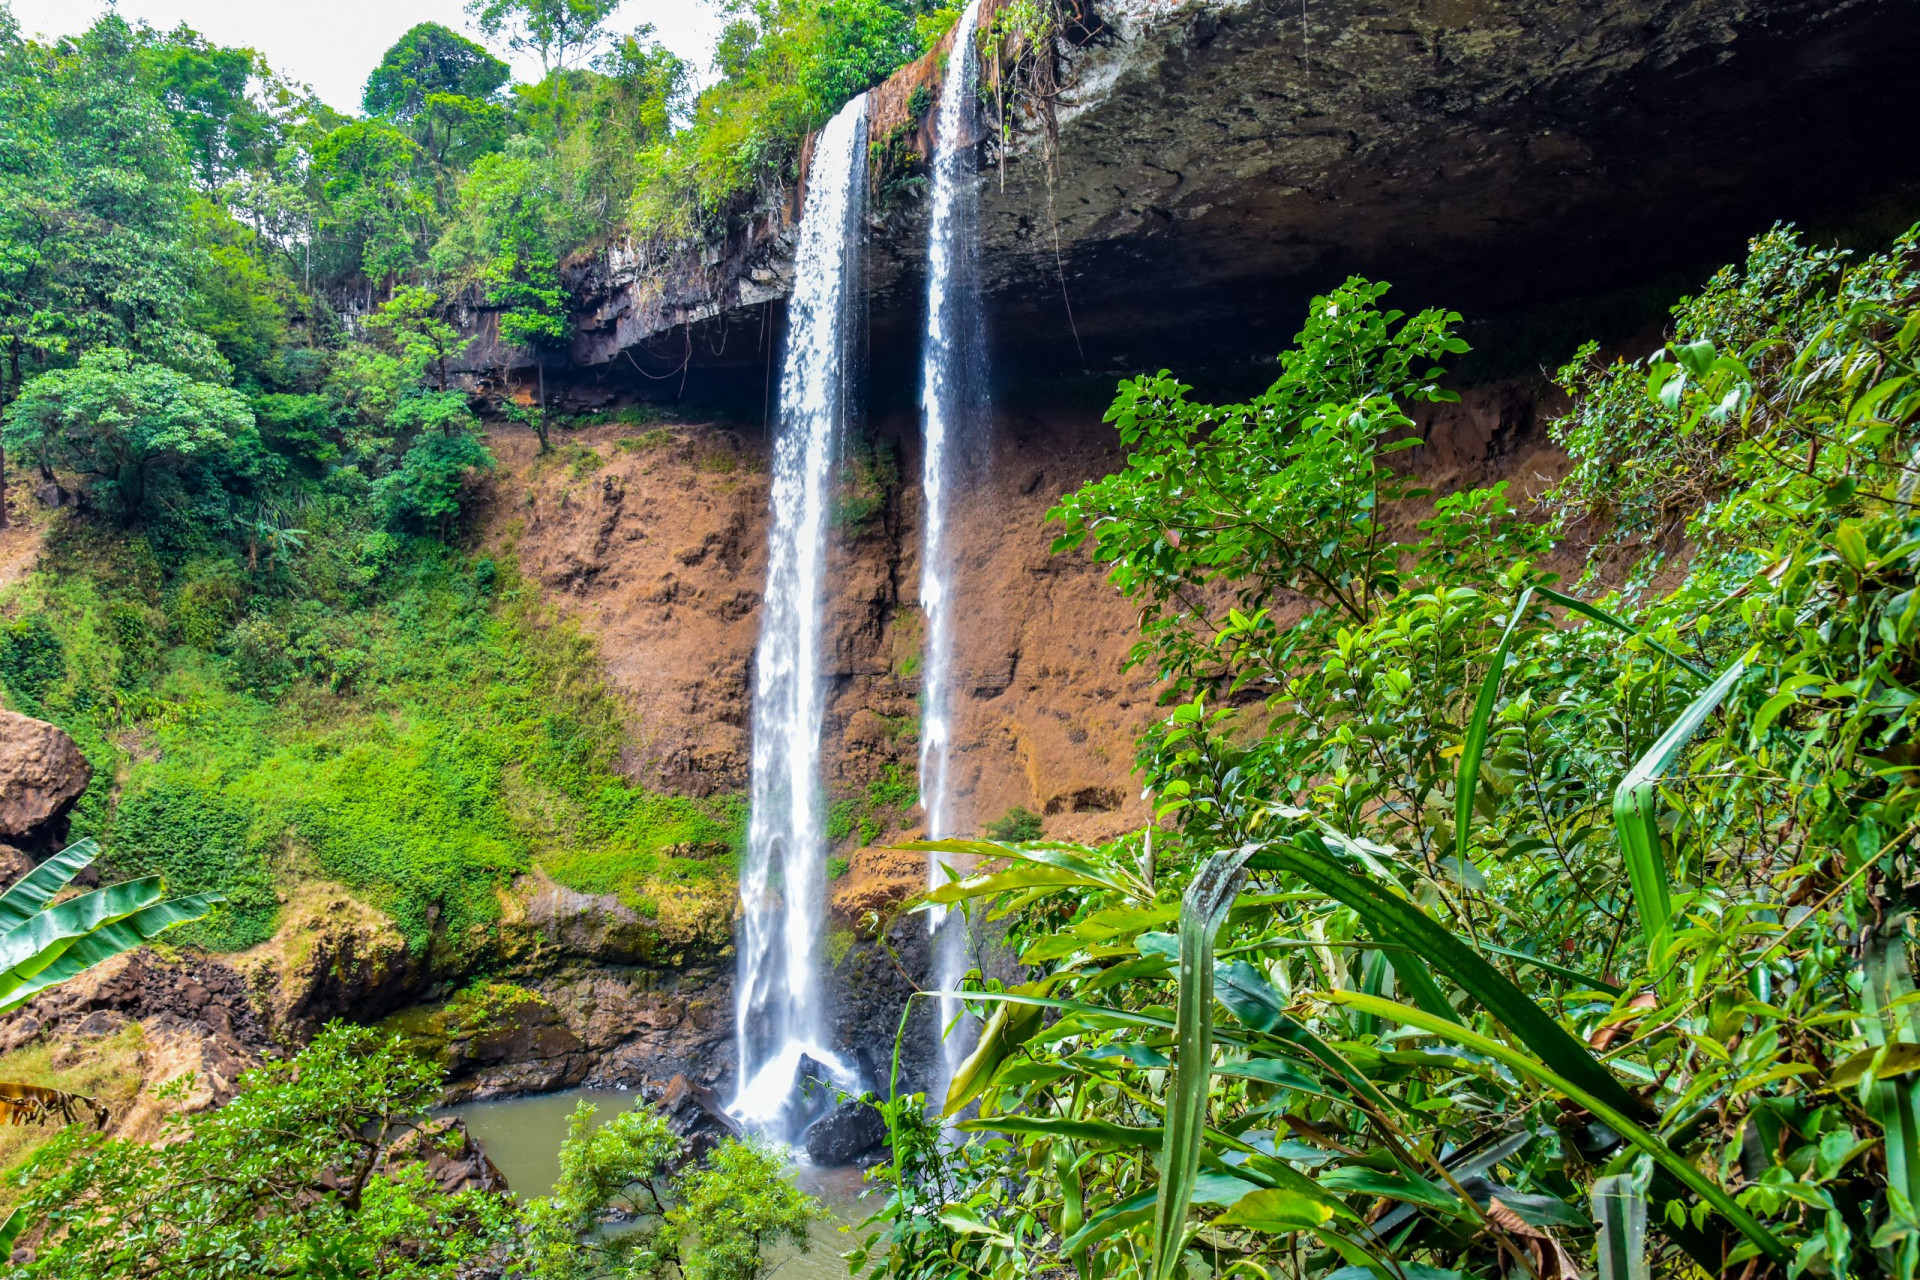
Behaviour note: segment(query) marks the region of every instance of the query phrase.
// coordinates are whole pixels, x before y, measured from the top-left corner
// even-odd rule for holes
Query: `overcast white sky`
[[[421,21],[434,21],[476,38],[465,22],[462,0],[120,0],[119,11],[129,20],[169,30],[183,21],[217,44],[256,48],[281,75],[311,85],[325,102],[339,110],[358,112],[364,80],[388,47],[405,31]],[[626,0],[608,26],[621,32],[643,23],[653,23],[662,42],[693,64],[700,84],[711,79],[709,65],[723,20],[710,0]],[[10,0],[23,33],[55,37],[81,32],[107,7],[103,0]],[[537,79],[537,64],[515,65],[517,79]]]

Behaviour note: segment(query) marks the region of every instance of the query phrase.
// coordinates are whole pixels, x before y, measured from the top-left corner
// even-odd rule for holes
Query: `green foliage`
[[[88,352],[74,368],[49,371],[28,382],[8,410],[0,437],[12,451],[88,476],[91,492],[126,524],[141,516],[160,476],[197,464],[244,478],[257,472],[261,463],[253,418],[244,398],[228,388],[197,381],[164,366],[140,360],[120,348],[105,347]]]
[[[826,865],[827,877],[830,882],[846,877],[850,869],[850,862],[844,857],[835,855],[828,857]]]
[[[362,103],[368,113],[407,122],[429,111],[434,96],[452,96],[483,102],[493,96],[510,79],[509,67],[480,46],[439,24],[426,21],[411,28],[388,49],[367,80]]]
[[[105,840],[115,869],[129,875],[161,875],[177,891],[220,894],[226,901],[204,920],[182,928],[178,940],[222,951],[243,949],[271,938],[278,918],[278,903],[267,855],[253,833],[253,806],[164,763],[143,773],[141,785],[120,800]]]
[[[662,1113],[642,1103],[595,1129],[591,1122],[595,1108],[584,1101],[575,1109],[561,1153],[562,1173],[553,1195],[529,1206],[526,1252],[530,1275],[540,1280],[599,1280],[635,1276],[674,1280],[760,1280],[769,1272],[767,1249],[784,1241],[808,1248],[807,1225],[821,1214],[819,1205],[793,1185],[786,1156],[756,1141],[725,1140],[698,1166],[674,1173],[685,1153]],[[611,1211],[636,1226],[606,1233],[600,1226]]]
[[[57,635],[44,615],[35,613],[0,626],[0,684],[4,684],[8,699],[16,709],[36,715],[42,711],[42,699],[48,688],[65,675],[64,650]]]
[[[418,1159],[383,1159],[383,1151],[413,1130],[439,1090],[438,1072],[370,1030],[335,1024],[296,1057],[248,1072],[234,1101],[208,1114],[170,1119],[171,1140],[157,1145],[98,1136],[72,1125],[37,1155],[21,1212],[47,1224],[48,1235],[13,1273],[23,1277],[91,1277],[108,1280],[150,1275],[156,1269],[191,1280],[235,1275],[403,1275],[420,1280],[448,1280],[513,1243],[516,1216],[510,1199],[487,1192],[443,1193]]]
[[[450,966],[472,961],[487,949],[502,887],[536,863],[563,885],[643,901],[667,885],[703,900],[724,900],[743,817],[735,797],[698,801],[635,788],[617,773],[625,713],[604,685],[593,646],[543,611],[506,565],[457,556],[428,541],[358,534],[344,503],[308,512],[312,550],[290,570],[299,591],[226,598],[213,565],[172,596],[174,647],[145,639],[157,626],[140,600],[165,598],[122,542],[102,539],[55,547],[51,563],[11,591],[25,634],[50,637],[66,657],[59,675],[42,665],[38,710],[74,735],[96,766],[96,782],[75,812],[76,830],[101,834],[114,864],[225,892],[231,903],[196,930],[196,940],[222,949],[258,942],[275,922],[275,869],[342,883],[388,913],[415,948],[438,941]],[[121,778],[121,810],[108,808],[117,773]],[[185,607],[196,596],[222,605]]]
[[[1043,817],[1021,806],[1013,806],[1000,819],[987,823],[983,831],[986,839],[1001,843],[1023,843],[1039,839],[1043,833]]]
[[[1383,503],[1420,492],[1379,458],[1407,432],[1405,401],[1435,397],[1430,360],[1456,348],[1440,312],[1398,326],[1360,281],[1320,301],[1273,390],[1247,406],[1195,406],[1168,376],[1123,384],[1112,416],[1135,449],[1126,470],[1063,501],[1067,546],[1089,541],[1144,610],[1139,659],[1168,674],[1180,693],[1139,756],[1165,830],[1094,849],[942,841],[929,849],[1012,860],[929,896],[999,901],[1032,981],[975,995],[991,1018],[947,1101],[981,1108],[963,1129],[1005,1135],[902,1168],[867,1265],[889,1275],[1023,1275],[1033,1259],[1067,1257],[1080,1274],[1492,1274],[1522,1257],[1541,1275],[1598,1254],[1605,1276],[1736,1270],[1912,1277],[1920,1263],[1913,1147],[1911,912],[1905,898],[1920,810],[1909,760],[1919,535],[1909,503],[1920,423],[1916,235],[1856,264],[1774,234],[1677,311],[1674,341],[1646,362],[1579,375],[1564,433],[1576,463],[1558,508],[1654,553],[1677,521],[1695,553],[1667,596],[1580,602],[1535,567],[1557,533],[1489,490],[1443,497],[1412,536],[1394,536]],[[1219,895],[1222,858],[1246,863],[1247,889]],[[895,1139],[914,1151],[915,1113],[894,1103]],[[1256,715],[1219,693],[1264,691]]]
[[[690,126],[649,151],[633,197],[629,218],[636,235],[666,239],[709,238],[724,229],[731,217],[764,207],[793,172],[801,140],[850,99],[930,48],[929,31],[917,22],[940,8],[926,0],[836,0],[824,5],[801,0],[754,0],[735,9],[737,16],[723,34],[715,60],[724,77],[699,97]]]

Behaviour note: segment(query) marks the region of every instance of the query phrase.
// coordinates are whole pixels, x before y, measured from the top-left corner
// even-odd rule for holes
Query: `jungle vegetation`
[[[1535,505],[1501,485],[1438,496],[1420,485],[1416,415],[1448,392],[1442,365],[1465,350],[1452,312],[1387,310],[1384,286],[1357,279],[1316,300],[1271,389],[1245,404],[1205,405],[1169,372],[1124,381],[1109,413],[1128,462],[1056,506],[1060,550],[1086,548],[1143,612],[1133,659],[1169,682],[1170,714],[1138,746],[1157,829],[1101,847],[956,841],[925,847],[996,860],[930,895],[1001,923],[1030,980],[967,982],[986,1029],[944,1098],[894,1097],[887,1200],[852,1263],[873,1276],[1265,1277],[1913,1276],[1920,1267],[1920,1037],[1911,956],[1920,816],[1913,710],[1920,673],[1920,227],[1884,251],[1859,258],[1777,229],[1674,309],[1668,344],[1632,362],[1583,347],[1558,374],[1572,404],[1551,429],[1572,467]]]
[[[386,912],[411,944],[459,971],[487,955],[500,886],[529,867],[651,913],[664,892],[723,897],[742,814],[730,797],[698,803],[633,787],[616,771],[624,730],[589,644],[538,606],[513,567],[466,551],[472,501],[492,466],[475,400],[455,385],[480,329],[506,364],[538,359],[567,339],[561,262],[619,237],[648,241],[716,235],[789,176],[805,131],[943,33],[953,14],[910,0],[762,1],[732,9],[714,86],[695,96],[689,67],[640,30],[612,31],[610,0],[476,0],[469,17],[484,44],[433,22],[410,29],[369,72],[359,116],[336,112],[244,50],[106,15],[76,39],[29,40],[0,3],[0,485],[68,508],[52,520],[39,569],[0,593],[0,683],[9,707],[56,721],[83,745],[97,778],[75,814],[76,835],[99,837],[108,865],[225,901],[181,936],[216,949],[242,949],[272,936],[289,876],[341,883]],[[496,406],[540,434],[567,427],[529,392]],[[493,50],[531,53],[545,74],[519,85]]]

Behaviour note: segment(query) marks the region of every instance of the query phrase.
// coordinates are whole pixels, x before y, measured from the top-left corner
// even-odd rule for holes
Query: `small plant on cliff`
[[[1040,815],[1021,806],[1012,806],[1000,819],[987,823],[983,831],[987,839],[1005,843],[1021,843],[1039,839],[1043,833],[1043,819]]]

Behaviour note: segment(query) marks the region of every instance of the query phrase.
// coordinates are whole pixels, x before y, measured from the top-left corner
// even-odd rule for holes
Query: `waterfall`
[[[829,515],[840,434],[848,414],[859,316],[856,279],[865,200],[865,94],[844,106],[817,138],[806,182],[780,383],[779,414],[772,464],[768,569],[754,674],[748,851],[743,872],[736,1005],[739,1085],[730,1110],[746,1123],[793,1137],[795,1079],[809,1057],[840,1084],[854,1086],[854,1073],[827,1049],[820,967],[826,848],[823,792],[818,770],[825,697],[822,631]]]
[[[919,783],[929,839],[953,835],[950,792],[954,575],[946,540],[948,518],[965,455],[978,441],[986,394],[983,323],[977,263],[978,195],[971,164],[976,71],[974,36],[980,0],[971,0],[956,25],[936,112],[928,248],[928,302],[922,373],[924,527],[919,594],[925,617]],[[952,990],[967,969],[965,921],[938,908],[929,914],[935,981],[940,990]],[[971,1029],[956,1025],[941,1038],[941,1055],[948,1079],[970,1048]],[[939,1023],[944,1030],[961,1014],[958,1000],[942,998]],[[939,855],[929,855],[929,887],[944,881]]]

